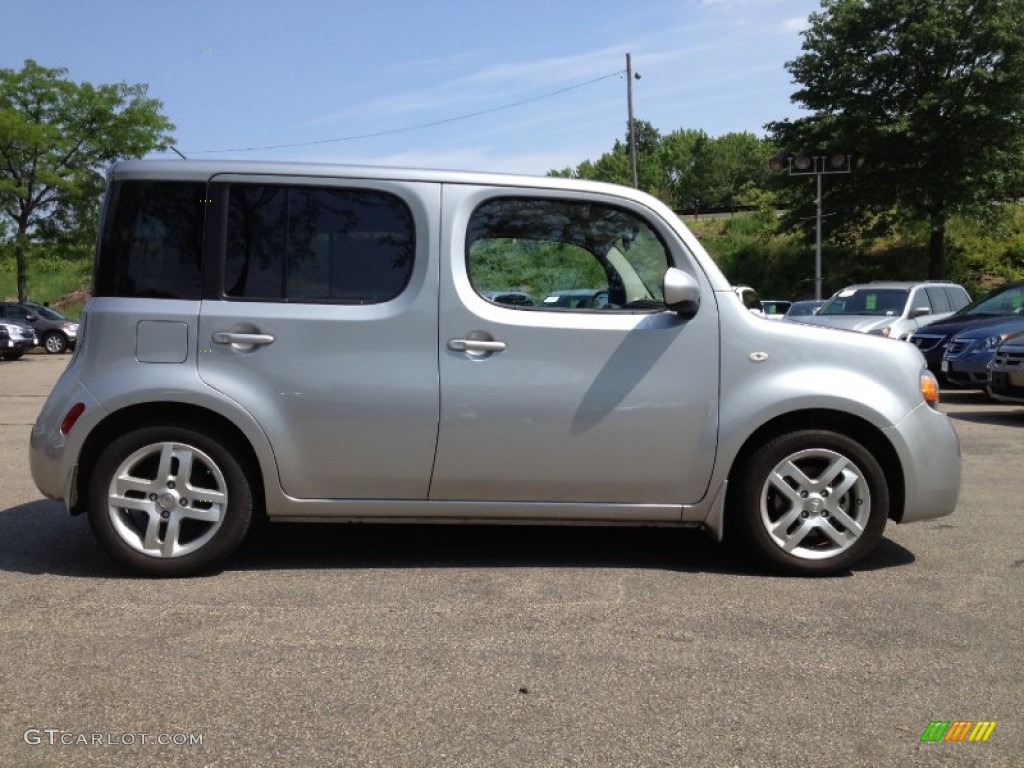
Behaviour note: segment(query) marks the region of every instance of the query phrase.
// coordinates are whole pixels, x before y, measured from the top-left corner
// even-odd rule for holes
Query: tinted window
[[[41,317],[53,321],[65,321],[66,319],[62,314],[48,307],[32,305],[30,311],[34,312]]]
[[[355,303],[378,303],[395,297],[403,290],[411,274],[415,243],[413,217],[403,202],[391,195],[373,191],[262,185],[236,185],[231,188],[224,279],[224,295],[234,298]]]
[[[949,296],[945,287],[936,286],[924,289],[918,293],[926,293],[934,313],[943,313],[948,312],[956,308],[950,305]],[[914,307],[923,306],[919,301],[915,301]]]
[[[28,318],[29,310],[17,305],[8,305],[6,308],[6,314],[7,318],[23,323],[26,323]]]
[[[927,307],[930,312],[936,312],[935,305],[931,300],[930,295],[923,287],[914,290],[911,295],[911,301],[907,309],[911,312],[914,308],[923,307]]]
[[[140,297],[195,300],[200,297],[205,185],[197,183],[145,182],[116,182],[110,190],[103,234],[99,251],[94,292],[98,296]]]
[[[488,201],[473,212],[467,236],[467,257],[470,279],[478,293],[494,301],[506,292],[546,297],[538,303],[541,308],[569,310],[662,309],[662,281],[670,259],[663,243],[645,221],[622,210],[598,204],[558,200],[519,198],[505,198]]]
[[[959,286],[946,287],[947,295],[950,301],[951,306],[954,311],[962,308],[970,303],[970,298],[965,289]]]

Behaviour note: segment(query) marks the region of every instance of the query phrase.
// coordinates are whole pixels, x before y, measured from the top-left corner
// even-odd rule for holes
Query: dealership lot
[[[0,369],[0,765],[172,765],[535,766],[1019,765],[1024,746],[1020,693],[1024,688],[1024,552],[1024,408],[991,404],[978,394],[947,391],[942,407],[954,418],[964,452],[964,488],[956,515],[888,530],[882,548],[865,566],[839,578],[811,580],[763,576],[698,532],[645,529],[270,526],[259,532],[216,576],[175,582],[126,577],[102,554],[84,519],[68,517],[57,503],[40,498],[27,472],[27,442],[31,424],[68,357],[33,354]],[[921,742],[930,721],[995,721],[988,742]]]

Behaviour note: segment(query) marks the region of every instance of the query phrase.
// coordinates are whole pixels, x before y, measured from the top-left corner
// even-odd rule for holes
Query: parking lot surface
[[[694,531],[515,527],[266,526],[216,575],[188,580],[147,580],[124,575],[99,549],[84,518],[67,516],[59,503],[41,498],[28,474],[27,445],[31,424],[69,358],[34,354],[0,365],[0,766],[313,766],[1021,766],[1024,756],[1021,692],[1024,688],[1024,475],[1024,408],[992,404],[978,393],[945,392],[942,408],[952,415],[964,449],[964,485],[958,512],[944,519],[888,528],[885,541],[867,564],[841,577],[813,580],[768,576],[751,569],[738,555]],[[987,741],[921,741],[934,721],[995,722]]]

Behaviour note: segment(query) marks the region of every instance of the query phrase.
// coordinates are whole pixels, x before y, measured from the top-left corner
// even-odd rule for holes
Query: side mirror
[[[666,271],[663,281],[663,297],[666,308],[678,314],[685,319],[689,319],[695,316],[700,306],[701,292],[699,284],[693,276],[677,268],[670,268]]]
[[[911,319],[931,314],[931,310],[930,307],[922,306],[912,308],[909,316]]]
[[[32,322],[36,320],[38,316],[34,313],[27,313],[25,317],[26,322]]]

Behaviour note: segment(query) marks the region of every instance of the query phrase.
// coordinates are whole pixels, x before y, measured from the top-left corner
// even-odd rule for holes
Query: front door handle
[[[497,352],[505,350],[507,346],[505,342],[494,340],[472,339],[461,339],[457,338],[449,340],[448,344],[448,348],[453,351],[481,353],[488,352]]]

